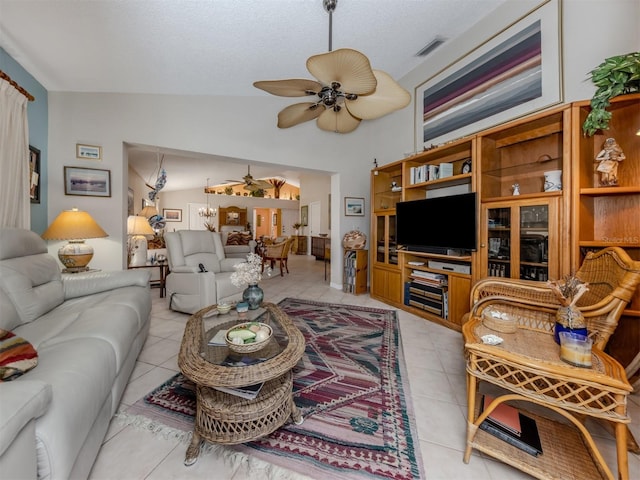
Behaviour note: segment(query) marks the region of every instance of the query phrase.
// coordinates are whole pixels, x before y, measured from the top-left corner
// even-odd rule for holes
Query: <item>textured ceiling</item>
[[[268,94],[251,86],[254,81],[290,78],[312,78],[304,64],[309,56],[328,51],[329,17],[322,5],[322,0],[0,0],[0,45],[49,91],[255,96]],[[437,36],[450,40],[466,31],[481,18],[508,0],[339,0],[333,16],[333,49],[347,47],[359,50],[369,57],[373,68],[385,71],[399,79],[426,59],[414,55]],[[140,174],[144,178],[157,166],[155,149],[151,148],[142,163],[151,164]],[[223,178],[236,178],[247,170],[222,172],[222,163],[218,170]],[[275,169],[264,176],[287,175]],[[146,149],[142,148],[132,157],[140,157]],[[189,172],[183,168],[181,175],[188,176]]]

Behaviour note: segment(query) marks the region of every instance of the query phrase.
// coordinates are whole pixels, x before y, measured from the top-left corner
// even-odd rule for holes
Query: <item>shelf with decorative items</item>
[[[480,182],[479,189],[482,202],[503,200],[514,195],[532,195],[551,194],[562,191],[563,180],[568,183],[570,151],[570,135],[564,135],[565,130],[570,124],[570,108],[565,105],[482,132],[478,135],[478,151],[480,166]]]
[[[375,168],[372,172],[372,198],[373,204],[372,211],[377,212],[394,210],[397,202],[401,201],[402,197],[402,162],[395,162],[380,168]]]
[[[403,163],[404,195],[402,200],[407,201],[425,198],[429,195],[427,191],[460,185],[473,185],[473,163],[475,144],[475,138],[465,138],[407,157]]]
[[[597,251],[610,246],[622,247],[635,261],[640,259],[640,177],[640,92],[611,98],[605,110],[612,115],[605,130],[596,129],[587,119],[593,109],[590,101],[575,102],[572,106],[572,140],[573,175],[571,228],[573,233],[571,266],[576,270],[589,251]],[[640,353],[637,348],[640,343],[640,288],[635,293],[619,319],[618,324],[607,345],[607,351],[623,365],[627,366],[627,377],[637,383],[640,376]],[[588,134],[583,134],[585,123],[589,129]]]

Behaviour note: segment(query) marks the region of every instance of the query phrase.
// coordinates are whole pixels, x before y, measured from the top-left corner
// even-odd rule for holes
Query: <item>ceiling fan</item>
[[[231,182],[239,184],[244,184],[244,190],[254,191],[262,189],[263,190],[269,189],[275,187],[270,182],[262,180],[255,180],[250,172],[250,165],[248,165],[248,171],[247,175],[243,176],[243,180],[226,180],[226,182]]]
[[[307,70],[320,81],[301,79],[292,79],[254,82],[254,86],[274,95],[289,97],[314,96],[319,97],[315,101],[295,104],[285,108],[278,115],[278,128],[287,128],[314,119],[320,129],[338,133],[348,133],[356,129],[362,120],[375,119],[407,106],[411,100],[411,95],[383,71],[373,70],[367,57],[356,50],[345,48],[332,51],[332,14],[336,7],[338,0],[323,0],[324,9],[329,13],[329,53],[311,56],[306,62]]]

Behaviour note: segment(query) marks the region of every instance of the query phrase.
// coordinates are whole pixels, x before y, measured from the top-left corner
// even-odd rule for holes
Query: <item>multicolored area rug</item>
[[[286,298],[278,306],[291,317],[306,338],[306,352],[294,371],[294,398],[304,417],[303,425],[287,424],[272,434],[257,441],[235,446],[226,447],[316,479],[423,479],[424,475],[404,361],[396,311]],[[127,410],[124,417],[141,416],[152,420],[156,426],[145,428],[161,430],[164,426],[184,432],[191,432],[196,407],[193,383],[178,373]]]

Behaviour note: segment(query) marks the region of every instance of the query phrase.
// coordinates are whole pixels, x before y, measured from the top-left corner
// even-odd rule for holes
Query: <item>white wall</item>
[[[125,265],[124,241],[127,200],[127,160],[123,142],[127,142],[243,158],[251,162],[266,162],[283,165],[295,165],[331,173],[332,212],[331,221],[332,249],[339,248],[342,235],[355,227],[365,232],[369,232],[369,212],[363,217],[345,217],[342,205],[345,196],[363,197],[369,207],[369,174],[375,157],[380,165],[402,158],[403,152],[414,151],[414,105],[377,120],[365,122],[352,134],[342,135],[320,131],[312,121],[283,131],[276,127],[276,114],[290,101],[275,97],[221,97],[100,94],[49,92],[49,204],[48,218],[53,219],[61,210],[76,206],[89,211],[110,236],[106,239],[89,240],[97,251],[91,264],[94,268],[119,269]],[[640,3],[635,0],[565,0],[563,27],[564,49],[564,101],[590,98],[595,89],[585,80],[588,72],[610,55],[637,50]],[[478,24],[461,40],[449,42],[425,59],[424,63],[399,81],[413,94],[417,86],[498,31],[508,26],[540,2],[536,0],[520,0],[506,3]],[[112,184],[112,198],[64,196],[63,173],[64,165],[110,169]],[[103,158],[101,162],[75,160],[75,143],[83,143],[103,146]],[[332,261],[332,286],[341,284],[341,266]],[[54,254],[60,245],[51,241],[50,250]],[[375,58],[375,52],[366,52],[370,57]]]

